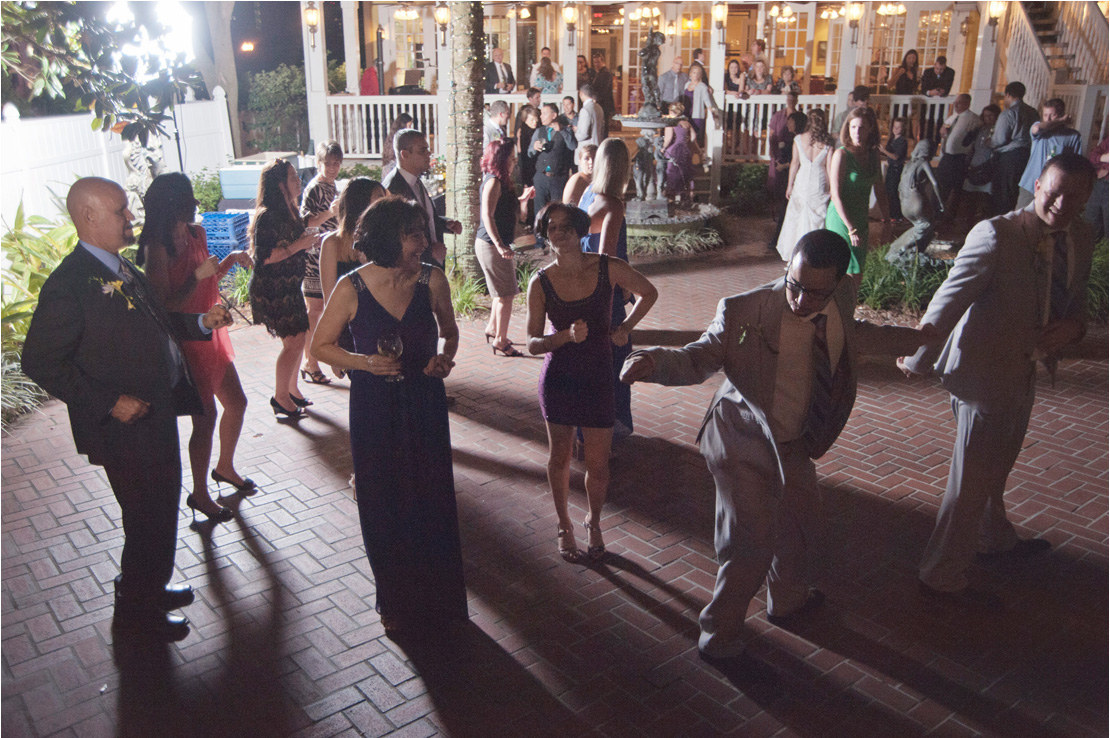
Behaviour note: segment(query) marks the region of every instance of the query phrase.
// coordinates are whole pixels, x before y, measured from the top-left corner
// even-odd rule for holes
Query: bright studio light
[[[160,38],[151,38],[145,28],[140,30],[139,38],[135,42],[121,47],[124,55],[145,55],[152,54],[162,58],[166,64],[185,63],[194,60],[192,35],[193,19],[185,10],[181,3],[171,0],[161,0],[156,5],[155,11],[157,20],[165,27],[166,33]],[[126,2],[116,2],[108,10],[105,17],[108,22],[122,25],[132,23],[135,19]],[[139,68],[135,77],[141,81],[150,76],[145,68]]]

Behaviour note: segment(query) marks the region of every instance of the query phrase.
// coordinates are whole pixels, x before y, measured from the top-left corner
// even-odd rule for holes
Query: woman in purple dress
[[[669,116],[677,119],[675,125],[666,127],[664,134],[665,153],[668,159],[666,173],[665,192],[668,199],[678,196],[684,201],[691,199],[691,188],[697,169],[693,162],[693,157],[696,152],[700,157],[701,152],[695,140],[695,132],[689,121],[684,117],[685,107],[681,100],[671,104]]]
[[[459,333],[453,313],[448,282],[442,270],[419,262],[426,245],[426,215],[420,206],[395,196],[377,200],[363,215],[356,230],[355,247],[370,262],[340,279],[331,295],[314,337],[312,351],[317,360],[346,370],[351,378],[349,427],[358,507],[364,542],[376,585],[376,607],[388,635],[416,629],[432,634],[448,623],[467,620],[468,614],[453,478],[447,403],[443,380],[453,368]],[[345,351],[338,343],[342,328],[349,325],[355,350]]]
[[[539,271],[529,284],[527,325],[529,354],[546,354],[539,384],[539,400],[549,436],[548,476],[558,517],[558,552],[569,563],[581,560],[568,510],[569,474],[575,426],[582,428],[587,473],[585,481],[589,510],[584,522],[590,559],[599,560],[606,552],[599,522],[609,481],[609,461],[615,413],[612,379],[612,347],[626,345],[633,327],[646,315],[658,295],[648,279],[619,259],[583,252],[581,242],[590,230],[590,218],[584,211],[567,204],[551,203],[537,217],[537,234],[555,251],[555,261]],[[619,327],[610,330],[614,287],[633,293],[637,298],[635,308]],[[548,319],[555,331],[545,331]]]

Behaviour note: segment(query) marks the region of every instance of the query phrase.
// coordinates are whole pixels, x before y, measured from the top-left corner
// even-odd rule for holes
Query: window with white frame
[[[794,12],[788,17],[780,16],[773,19],[773,27],[769,51],[773,56],[771,66],[767,71],[777,80],[783,66],[792,66],[796,71],[796,79],[800,80],[805,72],[808,19],[808,12]]]
[[[826,77],[830,78],[834,80],[839,80],[841,50],[845,25],[844,20],[835,20],[830,22],[829,26],[827,50]]]
[[[887,15],[876,17],[872,22],[872,57],[867,66],[866,84],[875,92],[887,84],[893,68],[901,64],[905,39],[906,15]]]
[[[414,18],[400,18],[394,15],[393,20],[393,33],[397,67],[406,70],[424,69],[432,64],[425,56],[424,35],[424,18],[419,14]]]
[[[919,62],[922,66],[931,65],[938,55],[947,55],[950,28],[952,24],[952,10],[947,10],[921,11],[919,22],[916,47],[919,53]]]
[[[499,48],[507,52],[510,48],[510,19],[504,15],[497,15],[495,10],[492,14],[484,17],[483,28],[486,40],[487,57],[492,49]]]

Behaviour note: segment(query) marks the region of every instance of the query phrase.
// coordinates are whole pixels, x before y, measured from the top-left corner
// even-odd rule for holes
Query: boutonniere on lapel
[[[737,343],[738,346],[743,345],[750,332],[754,334],[756,339],[762,343],[768,348],[774,350],[769,344],[764,333],[763,328],[761,324],[744,324],[740,326],[740,334]]]
[[[125,294],[122,289],[123,285],[123,280],[107,280],[91,276],[90,281],[100,286],[101,293],[110,297],[118,295],[126,301],[128,310],[134,309],[134,305],[130,297]]]

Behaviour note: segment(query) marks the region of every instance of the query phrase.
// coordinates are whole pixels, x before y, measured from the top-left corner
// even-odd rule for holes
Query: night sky
[[[237,68],[240,74],[275,69],[279,64],[303,65],[304,56],[302,48],[300,6],[298,2],[250,2],[240,1],[235,4],[232,21],[232,36],[235,44]],[[343,43],[341,25],[341,10],[338,2],[317,3],[323,6],[322,16],[328,41],[329,58],[343,61]],[[239,47],[244,40],[254,41],[255,49],[251,52],[242,52]]]

